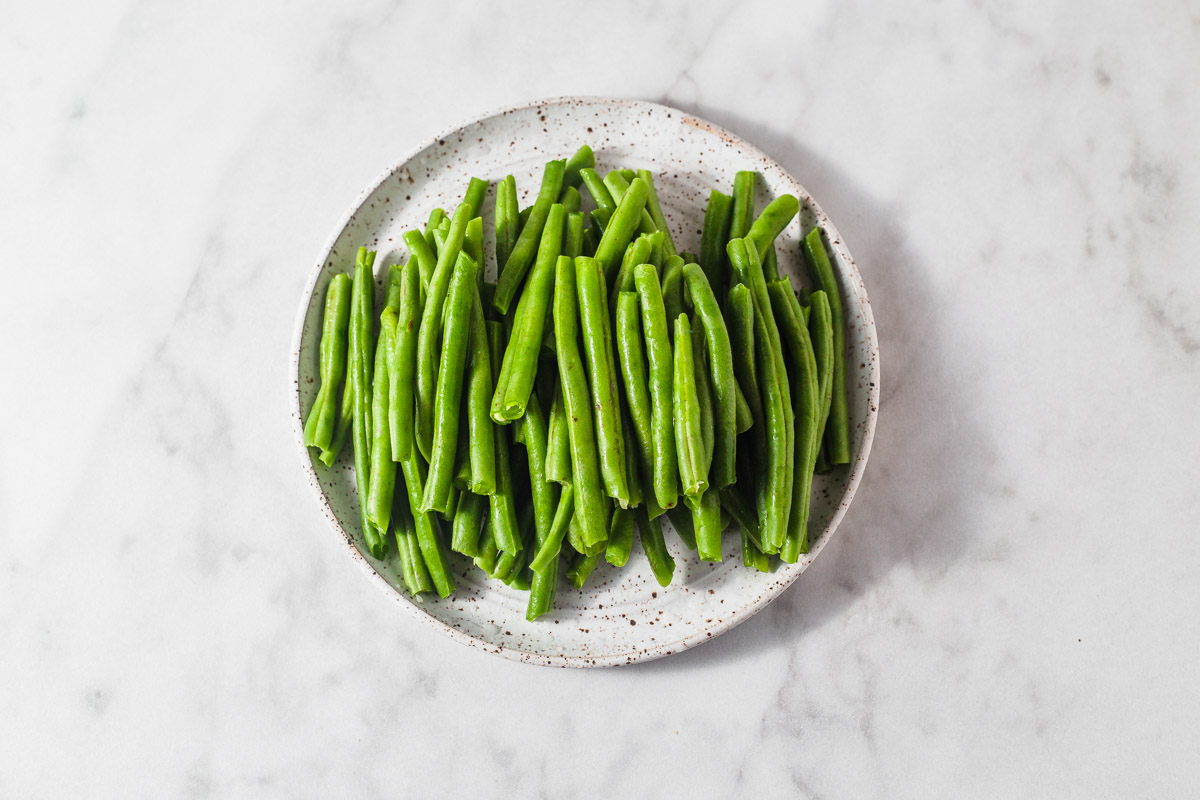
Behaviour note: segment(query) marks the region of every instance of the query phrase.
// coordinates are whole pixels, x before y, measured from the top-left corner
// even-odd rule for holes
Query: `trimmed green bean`
[[[639,236],[626,249],[617,276],[610,291],[609,302],[610,308],[615,308],[618,294],[623,291],[634,291],[634,269],[642,263],[648,263],[652,247],[649,237]]]
[[[565,231],[563,239],[562,250],[563,254],[573,258],[582,255],[584,224],[584,214],[578,210],[567,214]]]
[[[602,551],[593,555],[579,555],[574,558],[566,574],[569,583],[577,590],[581,590],[602,559],[604,554]]]
[[[512,175],[507,175],[497,186],[494,222],[496,240],[495,249],[498,268],[506,263],[518,238],[519,232],[519,213],[515,180]],[[492,307],[489,300],[488,307]]]
[[[657,231],[653,233],[646,235],[646,237],[651,246],[647,261],[660,270],[663,268],[666,256],[664,250],[665,235],[661,231]]]
[[[393,459],[398,462],[407,457],[413,446],[413,422],[414,402],[413,381],[415,368],[417,335],[416,325],[420,315],[420,283],[419,266],[417,260],[410,260],[403,269],[400,303],[396,324],[394,341],[389,364],[389,417]]]
[[[571,259],[564,256],[559,258],[556,268],[554,299],[554,319],[558,366],[567,418],[572,460],[572,481],[580,514],[581,537],[591,546],[605,540],[607,535],[603,514],[603,494],[601,488],[592,410],[585,369],[578,345],[579,321],[575,265]]]
[[[602,237],[612,215],[607,209],[598,208],[592,210],[588,215],[592,224],[591,228],[598,232],[598,236]]]
[[[545,166],[541,186],[528,220],[523,226],[511,254],[501,270],[493,303],[495,309],[502,314],[506,314],[537,254],[547,219],[562,189],[565,160],[549,161]],[[561,229],[558,236],[561,243]]]
[[[835,465],[849,463],[850,459],[846,362],[845,357],[845,320],[842,301],[837,279],[833,271],[819,228],[814,228],[804,239],[803,253],[814,283],[818,288],[826,293],[830,307],[833,330],[834,358],[833,388],[829,422],[826,428],[824,441],[826,452],[830,462]]]
[[[389,526],[395,486],[395,464],[391,451],[388,363],[394,340],[396,319],[394,308],[385,307],[381,313],[379,338],[375,356],[372,401],[372,422],[369,489],[367,497],[368,519],[376,525],[379,531],[386,532]]]
[[[575,187],[569,186],[565,186],[559,197],[559,203],[563,205],[565,210],[569,213],[579,212],[582,202],[580,193]]]
[[[571,476],[571,457],[568,426],[564,404],[562,398],[561,386],[556,381],[555,392],[550,411],[548,426],[547,462],[546,472],[548,479],[561,484],[569,483]]]
[[[563,182],[567,186],[577,188],[582,182],[581,170],[587,168],[594,168],[595,164],[594,154],[590,146],[584,144],[566,161]]]
[[[464,195],[464,202],[470,205],[471,209],[471,217],[479,217],[487,191],[489,187],[489,182],[476,177],[471,177],[469,181],[468,187]],[[476,263],[482,263],[480,259]]]
[[[752,171],[738,171],[735,176],[732,213],[729,236],[730,240],[746,237],[754,218],[754,201],[756,178],[756,173]]]
[[[476,283],[478,266],[465,252],[460,252],[446,299],[444,339],[438,373],[429,473],[422,510],[435,510],[444,513],[450,511],[449,500],[459,426],[468,340],[470,335],[471,309],[477,293]]]
[[[403,484],[403,475],[397,475],[396,489],[393,494],[393,507],[391,516],[398,554],[401,564],[402,574],[406,587],[414,597],[420,594],[433,591],[433,587],[419,547],[415,524],[409,507],[407,490]]]
[[[668,510],[666,514],[683,545],[693,551],[697,550],[697,544],[694,531],[692,514],[685,504],[679,504]]]
[[[631,183],[638,176],[631,170],[612,170],[604,178],[605,185],[609,190],[613,199],[618,205]],[[647,208],[643,208],[638,217],[637,232],[648,235],[656,232],[657,228]],[[650,199],[647,195],[647,205]]]
[[[615,319],[615,337],[631,430],[636,442],[636,454],[644,486],[650,487],[643,493],[643,501],[647,506],[651,519],[661,515],[663,510],[657,499],[657,492],[653,490],[654,458],[653,414],[651,407],[638,295],[634,292],[622,291],[617,299]]]
[[[482,522],[486,514],[488,501],[487,497],[467,491],[460,494],[452,525],[451,550],[473,558],[480,555],[479,547]]]
[[[552,294],[555,265],[561,252],[565,213],[563,205],[553,204],[547,217],[535,264],[526,281],[515,311],[513,327],[490,406],[490,417],[498,424],[507,424],[523,416],[534,385],[547,315]]]
[[[667,260],[662,271],[662,282],[661,287],[665,311],[669,325],[673,325],[673,321],[681,314],[685,312],[684,299],[684,283],[682,271],[684,264],[682,257],[677,256]],[[672,336],[674,331],[672,326],[670,332]]]
[[[736,410],[736,426],[735,430],[738,435],[750,429],[754,424],[752,412],[741,388],[735,380],[734,386],[735,390]]]
[[[643,506],[634,510],[641,543],[652,572],[660,586],[665,587],[671,583],[675,567],[675,563],[667,548],[659,520],[650,518]]]
[[[693,527],[699,556],[703,561],[718,562],[723,560],[722,538],[725,525],[721,518],[720,495],[716,489],[710,489],[701,496],[692,511]]]
[[[766,247],[762,260],[764,275],[768,280],[778,280],[780,277],[778,265],[777,253],[773,242]]]
[[[557,564],[563,541],[567,536],[574,513],[574,491],[570,482],[563,485],[549,533],[539,546],[537,554],[530,563],[531,569],[536,573],[542,573],[549,567]]]
[[[474,565],[489,575],[494,571],[499,554],[489,517],[485,516],[478,545],[479,553],[473,560]]]
[[[349,360],[354,376],[352,432],[356,482],[364,542],[371,555],[378,559],[384,557],[386,544],[383,535],[369,518],[370,456],[370,442],[372,430],[370,415],[371,385],[368,365],[372,359],[368,350],[371,339],[371,317],[373,309],[374,282],[372,268],[376,253],[360,247],[357,254],[352,288],[353,302],[349,326]]]
[[[729,334],[718,301],[701,265],[688,264],[683,267],[683,276],[687,283],[696,313],[703,327],[708,356],[710,383],[715,404],[714,431],[714,448],[712,476],[712,484],[719,489],[732,484],[736,479],[737,404],[733,357]]]
[[[666,257],[678,254],[670,232],[669,227],[663,214],[651,172],[644,169],[639,169],[636,174],[647,184],[649,190],[646,208],[657,230],[663,233],[663,250]]]
[[[418,332],[416,372],[416,401],[414,421],[415,438],[418,448],[427,461],[431,458],[434,421],[434,404],[437,385],[437,367],[446,297],[461,250],[467,226],[470,221],[470,205],[463,203],[455,210],[444,245],[439,251],[436,268],[429,286]]]
[[[728,514],[749,537],[755,548],[761,549],[761,528],[755,511],[745,498],[739,486],[733,485],[722,490],[720,496],[721,509]]]
[[[402,289],[402,266],[394,264],[389,266],[387,281],[385,285],[385,291],[384,308],[391,308],[394,312],[398,311]]]
[[[713,458],[715,447],[715,407],[712,383],[710,377],[703,325],[696,319],[691,331],[693,364],[695,370],[696,390],[700,413],[701,437],[703,445],[701,467],[704,475],[708,476],[710,484],[714,483],[712,472]]]
[[[731,196],[714,189],[710,194],[704,220],[701,244],[700,263],[716,293],[723,293],[727,282],[727,261],[725,246],[728,240],[732,218],[733,200]]]
[[[605,553],[605,559],[611,564],[617,567],[623,567],[628,561],[631,552],[634,532],[634,516],[633,509],[616,508],[613,513],[611,521],[608,542]]]
[[[819,289],[809,296],[810,310],[808,325],[816,359],[820,405],[819,429],[823,432],[827,424],[831,409],[833,388],[834,354],[835,350],[831,309],[827,294]]]
[[[595,253],[599,241],[600,235],[595,227],[588,227],[583,231],[580,255],[592,257]]]
[[[631,504],[626,472],[626,459],[613,359],[611,329],[607,311],[602,269],[598,261],[581,256],[576,262],[576,282],[583,344],[596,424],[600,471],[606,493],[624,509]]]
[[[786,539],[779,554],[784,563],[794,563],[808,548],[808,536],[807,532],[813,469],[819,445],[820,429],[820,401],[816,360],[808,330],[803,324],[798,301],[788,280],[771,282],[768,288],[775,317],[779,322],[787,353],[790,358],[789,379],[795,416],[795,437],[792,502]]]
[[[763,533],[763,552],[777,553],[786,537],[792,497],[792,477],[795,442],[795,423],[781,341],[762,272],[753,244],[741,239],[733,239],[727,249],[731,264],[741,282],[747,286],[754,301],[754,317],[757,367],[763,396],[767,453],[765,474],[759,485],[758,504]]]
[[[668,320],[656,271],[649,265],[639,265],[635,270],[635,283],[638,296],[649,377],[648,383],[650,403],[654,493],[659,506],[668,510],[676,505],[678,498],[678,467],[672,411],[674,406],[673,391],[674,372],[672,351],[668,334]]]
[[[629,188],[624,194],[611,218],[597,247],[595,259],[603,270],[606,286],[612,282],[619,267],[620,260],[638,227],[641,213],[647,201],[649,191],[645,181],[638,178],[631,183]]]
[[[529,206],[520,210],[518,214],[518,239],[519,237],[519,232],[525,228],[533,211],[534,206]]]
[[[703,440],[701,426],[701,414],[696,384],[696,378],[690,322],[686,314],[681,314],[674,320],[674,373],[673,388],[676,447],[682,491],[686,498],[699,498],[709,487],[707,471],[703,466]]]
[[[306,446],[315,446],[324,451],[329,449],[332,443],[337,422],[337,392],[346,372],[349,321],[352,292],[352,280],[343,273],[339,273],[331,279],[327,289],[320,346],[319,369],[321,384],[305,425],[304,433]]]
[[[580,170],[580,175],[584,186],[591,196],[598,210],[604,210],[609,216],[616,211],[616,204],[604,182],[593,168],[585,168]]]
[[[792,194],[783,194],[773,200],[762,210],[746,232],[745,237],[753,242],[758,253],[765,254],[779,235],[799,212],[801,202]]]
[[[490,500],[490,517],[493,535],[500,550],[510,554],[518,553],[522,546],[517,523],[516,504],[510,458],[509,432],[506,427],[493,425],[494,447],[496,466],[496,489]],[[503,324],[498,322],[487,322],[489,354],[494,378],[498,378],[500,357],[503,351],[505,334]]]
[[[752,454],[756,458],[764,454],[767,446],[763,404],[757,373],[754,331],[754,302],[749,289],[745,284],[737,283],[729,289],[727,304],[727,319],[733,357],[735,376],[743,392],[751,414],[753,423],[751,432]]]
[[[436,246],[433,234],[438,228],[448,217],[443,209],[439,208],[434,208],[430,213],[423,235],[430,251],[434,253],[436,258]],[[426,281],[426,285],[432,278],[432,272],[430,272]]]
[[[480,268],[477,274],[482,275],[483,259],[483,233],[482,218],[477,216],[469,221],[465,233],[463,245],[463,249]]]
[[[469,478],[465,488],[476,494],[488,495],[496,491],[496,468],[495,439],[489,412],[493,387],[491,359],[481,295],[476,285],[472,304],[469,337],[469,356],[467,370],[467,387],[465,401],[467,409],[467,436],[458,436],[459,440],[468,442],[468,453],[466,461],[469,466]]]

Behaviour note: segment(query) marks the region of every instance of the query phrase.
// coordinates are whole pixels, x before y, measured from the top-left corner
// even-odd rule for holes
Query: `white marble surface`
[[[0,12],[0,256],[4,271],[0,476],[0,797],[596,796],[1023,797],[1191,797],[1199,779],[1200,702],[1193,655],[1200,651],[1199,425],[1194,416],[1200,384],[1200,12],[1191,3],[669,4],[590,4],[416,6],[411,3],[11,3]],[[838,537],[779,603],[710,645],[645,666],[596,673],[537,669],[469,650],[418,625],[360,575],[322,520],[299,474],[287,416],[287,352],[299,290],[333,223],[362,187],[398,155],[438,130],[501,104],[570,93],[650,98],[705,116],[760,144],[800,178],[837,222],[863,270],[881,332],[884,381],[880,425],[866,479]]]

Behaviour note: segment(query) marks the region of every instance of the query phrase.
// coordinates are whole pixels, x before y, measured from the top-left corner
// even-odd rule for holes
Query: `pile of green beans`
[[[388,267],[382,306],[376,308],[375,253],[359,247],[352,275],[335,274],[327,284],[319,354],[320,384],[305,421],[304,441],[328,469],[350,440],[361,512],[362,546],[375,560],[396,559],[405,586],[415,598],[434,591],[444,599],[472,567],[528,595],[527,619],[551,613],[561,576],[579,590],[604,560],[619,569],[631,559],[636,532],[652,575],[663,588],[672,582],[676,563],[663,536],[661,517],[668,516],[684,546],[706,561],[722,561],[725,529],[737,525],[743,565],[764,572],[807,553],[813,475],[849,462],[844,315],[837,279],[818,227],[806,234],[795,261],[805,263],[812,282],[799,297],[786,274],[781,277],[775,241],[801,211],[800,200],[785,193],[755,213],[756,174],[739,171],[729,194],[711,191],[697,256],[677,249],[649,170],[597,172],[594,152],[585,145],[569,158],[547,162],[534,203],[521,211],[512,174],[495,183],[493,247],[486,247],[482,215],[490,183],[473,177],[453,212],[434,208],[425,227],[403,233],[408,262]]]

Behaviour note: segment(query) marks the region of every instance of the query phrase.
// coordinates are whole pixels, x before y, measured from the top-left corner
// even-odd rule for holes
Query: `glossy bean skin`
[[[597,247],[595,259],[600,265],[605,277],[606,287],[612,283],[620,264],[620,260],[638,227],[641,215],[647,202],[649,190],[645,182],[638,178],[633,181],[625,193],[608,223]]]
[[[674,320],[673,385],[673,405],[676,446],[681,486],[685,498],[699,499],[709,487],[707,472],[703,464],[703,441],[700,402],[697,394],[691,325],[687,314],[681,314]]]
[[[593,415],[585,368],[579,349],[579,321],[575,261],[564,256],[559,258],[556,268],[554,298],[554,321],[558,368],[562,388],[564,408],[568,422],[572,469],[572,482],[582,539],[590,546],[603,541],[608,537],[603,511],[604,498],[600,480]]]
[[[342,272],[333,277],[327,289],[320,345],[319,366],[321,384],[305,425],[304,433],[306,446],[314,446],[324,451],[329,449],[332,443],[337,422],[337,393],[346,371],[352,280]]]
[[[831,320],[833,328],[834,354],[833,386],[829,421],[826,428],[824,440],[825,450],[831,463],[835,465],[850,463],[850,454],[845,353],[845,320],[839,287],[825,248],[819,228],[814,228],[804,239],[802,251],[814,284],[826,294],[831,311]]]
[[[708,359],[710,385],[715,405],[714,426],[714,449],[711,482],[718,489],[732,484],[736,479],[737,404],[733,357],[729,334],[715,294],[701,266],[696,264],[688,264],[683,267],[683,276],[687,283],[696,313],[703,327]]]
[[[746,237],[754,218],[754,199],[756,179],[756,173],[752,171],[739,171],[735,175],[732,212],[729,236],[730,240]]]
[[[494,221],[496,242],[495,246],[496,262],[500,267],[506,263],[518,239],[520,224],[515,179],[512,175],[508,175],[497,184]]]
[[[663,511],[653,487],[654,461],[653,413],[651,405],[641,321],[641,313],[636,292],[622,291],[617,298],[614,332],[630,429],[635,441],[636,453],[626,454],[632,459],[636,454],[643,488],[643,499],[650,517],[656,519]]]
[[[699,262],[717,294],[723,293],[727,284],[727,260],[725,249],[729,234],[732,219],[733,201],[732,197],[714,189],[710,194],[702,230],[701,250]]]
[[[667,259],[662,271],[662,277],[661,288],[666,315],[669,323],[673,326],[674,320],[681,314],[685,312],[684,293],[684,283],[682,271],[684,260],[677,256],[673,258]],[[673,337],[674,331],[672,327],[670,332]]]
[[[636,174],[647,184],[649,191],[646,208],[657,230],[663,233],[664,237],[663,246],[665,257],[678,254],[676,248],[660,204],[652,174],[649,170],[639,169]]]
[[[506,314],[537,254],[543,231],[552,206],[556,204],[562,189],[565,161],[559,160],[548,162],[544,167],[542,183],[528,220],[521,228],[518,238],[509,257],[501,269],[493,302],[494,307],[500,314]]]
[[[771,201],[759,214],[744,236],[753,242],[758,253],[765,258],[768,248],[772,248],[776,238],[799,212],[801,202],[792,194],[783,194]]]
[[[398,313],[392,358],[389,371],[391,400],[389,406],[392,441],[392,457],[398,462],[406,458],[414,446],[414,379],[416,367],[417,327],[421,314],[421,295],[419,267],[415,260],[411,259],[403,268],[400,307]]]
[[[616,211],[616,204],[604,182],[593,168],[585,168],[580,171],[582,183],[591,196],[597,209],[606,211],[609,216]]]
[[[490,412],[490,404],[493,393],[493,372],[482,298],[477,285],[471,311],[469,338],[469,356],[467,366],[466,409],[467,436],[458,438],[467,442],[466,462],[469,466],[466,488],[471,492],[480,495],[490,495],[496,490],[495,440]]]
[[[510,555],[518,553],[523,546],[517,521],[517,510],[510,459],[510,433],[507,426],[492,425],[496,465],[496,489],[490,497],[489,518],[493,537],[499,550]],[[499,369],[498,365],[504,347],[505,333],[503,323],[490,321],[486,325],[488,332],[489,351],[494,377],[498,379]]]
[[[634,509],[638,531],[645,555],[657,582],[663,587],[669,586],[673,578],[675,563],[666,546],[659,519],[650,519],[644,506]]]
[[[488,509],[488,498],[468,491],[460,494],[452,526],[450,550],[473,558],[480,555],[479,547],[482,523]]]
[[[605,552],[605,559],[614,566],[623,567],[628,561],[631,551],[634,533],[634,510],[630,508],[619,508],[614,510],[611,521],[608,542]]]
[[[566,161],[563,182],[565,186],[578,189],[582,181],[581,170],[585,168],[595,168],[595,156],[590,146],[584,144]]]
[[[679,490],[678,469],[673,414],[674,373],[673,358],[668,331],[668,319],[657,274],[651,265],[639,265],[634,271],[646,355],[651,416],[651,433],[653,448],[653,488],[658,505],[667,510],[677,505]]]

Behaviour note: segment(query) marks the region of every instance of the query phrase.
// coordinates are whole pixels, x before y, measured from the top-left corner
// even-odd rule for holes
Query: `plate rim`
[[[686,111],[653,101],[585,95],[573,95],[544,98],[495,108],[455,124],[419,142],[375,177],[352,201],[325,242],[303,288],[291,339],[289,398],[293,434],[306,480],[329,524],[339,534],[357,565],[377,586],[419,620],[461,644],[522,663],[571,668],[612,667],[644,662],[672,655],[714,639],[754,616],[780,596],[815,560],[834,535],[857,492],[870,453],[877,424],[881,386],[878,333],[863,279],[842,236],[812,194],[784,167],[757,146],[722,127]],[[306,317],[312,296],[335,244],[358,210],[383,183],[419,154],[469,126],[493,118],[543,106],[588,104],[614,106],[679,114],[680,122],[706,131],[738,147],[748,161],[759,161],[775,167],[803,191],[829,242],[849,269],[853,285],[842,289],[853,292],[858,301],[869,351],[868,413],[859,450],[853,458],[849,480],[823,536],[818,537],[806,562],[788,566],[787,574],[772,573],[773,580],[753,599],[719,622],[673,641],[660,643],[651,648],[595,657],[530,652],[480,639],[437,618],[425,610],[422,603],[396,590],[367,560],[354,544],[352,536],[341,526],[324,492],[303,437],[303,420],[300,407],[300,355]]]

